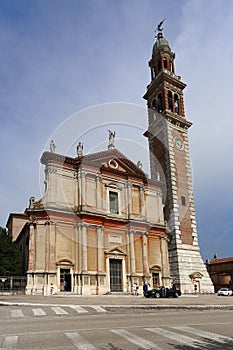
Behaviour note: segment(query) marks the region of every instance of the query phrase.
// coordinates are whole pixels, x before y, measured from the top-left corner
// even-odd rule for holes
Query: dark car
[[[181,291],[179,289],[175,288],[170,288],[160,287],[162,288],[147,290],[149,291],[144,292],[144,296],[147,298],[158,298],[162,297],[167,298],[171,297],[176,298],[181,295]]]

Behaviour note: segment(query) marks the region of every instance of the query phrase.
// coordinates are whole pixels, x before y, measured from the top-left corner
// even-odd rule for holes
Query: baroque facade
[[[17,217],[12,213],[9,219],[8,226],[17,242],[25,264],[24,270],[27,274],[27,294],[49,294],[52,286],[54,292],[67,291],[74,292],[78,294],[104,294],[110,292],[131,292],[133,283],[137,283],[141,288],[144,281],[155,285],[170,285],[170,273],[168,259],[168,241],[164,223],[161,184],[148,178],[143,171],[114,147],[102,152],[83,156],[79,149],[77,158],[66,157],[47,150],[43,153],[41,161],[45,166],[45,177],[46,189],[44,197],[37,202],[31,197],[29,206],[21,217]]]
[[[151,180],[142,170],[140,164],[135,164],[114,147],[115,133],[110,131],[108,150],[92,154],[83,155],[83,145],[78,143],[76,157],[70,157],[55,153],[55,145],[51,141],[50,150],[43,153],[41,162],[45,167],[45,180],[46,188],[44,196],[38,202],[31,196],[28,207],[23,214],[10,214],[7,225],[9,232],[17,243],[23,262],[22,272],[27,274],[27,294],[49,294],[53,292],[72,292],[78,294],[103,294],[111,292],[132,292],[133,283],[137,283],[142,291],[143,282],[150,283],[153,287],[162,286],[168,287],[173,283],[185,293],[200,292],[206,291],[213,292],[213,286],[201,257],[198,244],[193,196],[188,135],[188,129],[192,124],[185,117],[183,97],[183,90],[186,86],[175,73],[174,59],[175,55],[171,50],[168,42],[163,36],[160,24],[149,64],[151,71],[151,82],[144,97],[147,101],[148,111],[148,129],[144,135],[148,137],[151,169]]]

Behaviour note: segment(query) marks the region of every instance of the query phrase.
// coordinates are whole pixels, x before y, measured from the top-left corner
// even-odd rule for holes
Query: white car
[[[217,293],[218,296],[231,296],[232,294],[232,290],[231,290],[227,288],[221,288]]]

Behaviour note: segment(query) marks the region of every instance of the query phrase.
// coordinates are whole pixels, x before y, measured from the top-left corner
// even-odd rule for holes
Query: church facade
[[[137,283],[142,293],[143,282],[149,283],[154,287],[162,286],[170,287],[172,282],[185,293],[209,291],[213,293],[213,286],[201,257],[198,244],[193,196],[188,138],[188,129],[192,124],[186,120],[184,111],[183,92],[185,85],[175,73],[174,60],[175,56],[162,33],[162,29],[158,26],[158,33],[149,64],[151,71],[151,82],[144,97],[148,105],[148,129],[144,135],[148,138],[151,168],[151,180],[142,170],[140,164],[135,164],[115,148],[115,133],[110,132],[108,150],[92,154],[83,155],[81,142],[77,147],[77,156],[73,157],[57,154],[51,141],[50,151],[45,151],[40,159],[45,168],[45,183],[46,187],[44,197],[37,201],[31,196],[28,207],[23,214],[10,214],[7,226],[12,238],[17,242],[23,263],[22,272],[27,274],[27,294],[47,294],[61,292],[72,292],[78,294],[97,294],[132,292],[133,284]]]
[[[32,196],[24,215],[25,221],[21,231],[15,238],[22,254],[26,258],[24,270],[27,274],[27,294],[49,294],[53,288],[53,292],[68,291],[80,294],[104,294],[110,292],[131,292],[133,283],[137,283],[141,289],[144,281],[155,285],[170,285],[170,272],[168,258],[168,239],[165,228],[162,199],[163,195],[161,186],[158,182],[148,179],[143,171],[120,152],[111,144],[109,150],[84,156],[78,151],[79,155],[75,158],[67,157],[48,151],[43,153],[41,161],[45,166],[46,181],[46,190],[43,198],[36,202]],[[8,226],[12,226],[11,221],[15,219],[13,214],[9,221]]]

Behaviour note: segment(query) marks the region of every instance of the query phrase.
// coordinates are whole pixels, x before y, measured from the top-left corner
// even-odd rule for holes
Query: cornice
[[[181,89],[182,90],[187,86],[183,81],[182,83],[180,76],[178,76],[171,72],[166,69],[164,69],[160,71],[160,72],[151,82],[147,87],[147,90],[143,98],[147,100],[150,96],[155,90],[162,83],[168,82]]]
[[[55,162],[59,164],[63,164],[76,165],[76,159],[71,157],[66,156],[51,152],[47,151],[44,151],[40,160],[43,165],[47,165],[50,162]]]

